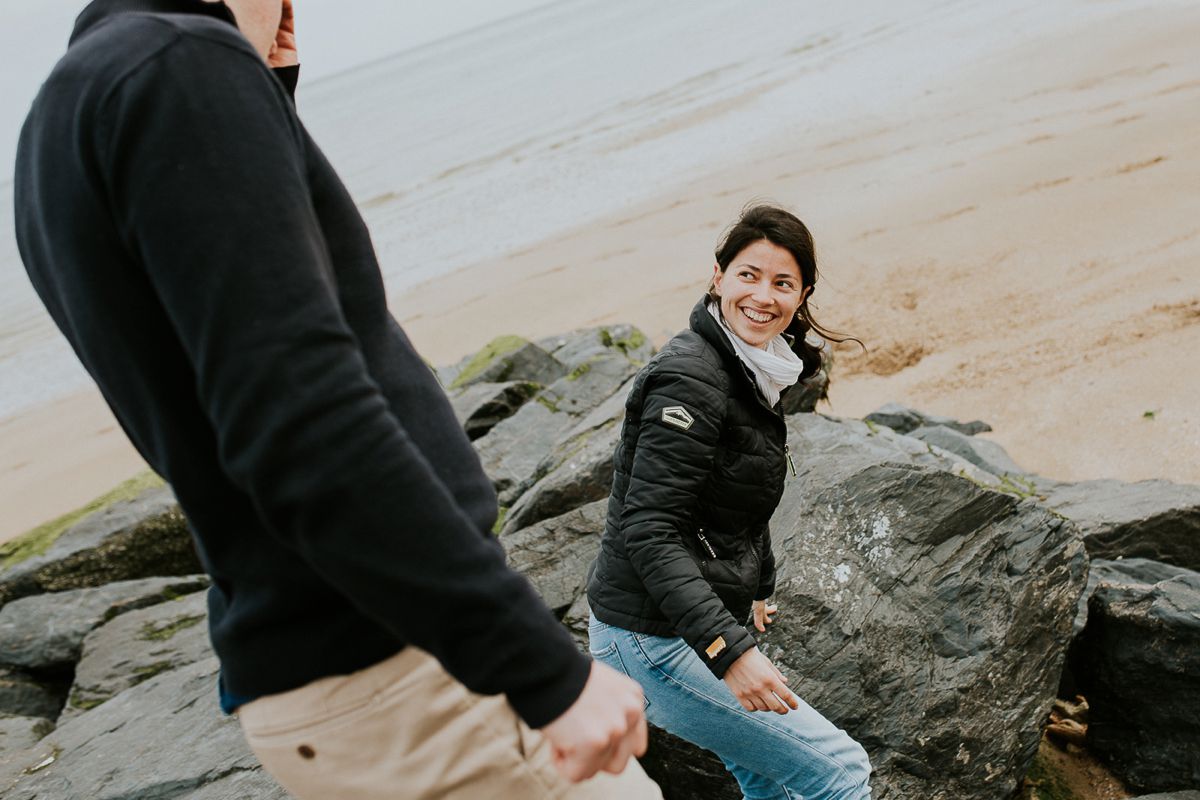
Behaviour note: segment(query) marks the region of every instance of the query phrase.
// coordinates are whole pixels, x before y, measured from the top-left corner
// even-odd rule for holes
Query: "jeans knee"
[[[830,794],[831,800],[869,800],[870,796],[869,780],[871,772],[871,767],[868,755],[863,747],[856,741],[847,735],[845,739],[845,745],[839,754],[838,760],[842,768],[836,786]]]

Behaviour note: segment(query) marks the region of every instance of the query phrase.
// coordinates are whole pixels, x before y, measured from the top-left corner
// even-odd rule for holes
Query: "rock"
[[[932,426],[921,426],[905,434],[934,445],[960,456],[986,471],[998,476],[1011,475],[1023,475],[1027,472],[1017,465],[1000,445],[992,441],[967,435],[947,426],[936,425]]]
[[[511,507],[502,530],[502,535],[518,530],[541,520],[561,514],[592,501],[607,498],[611,490],[613,471],[613,455],[620,437],[626,401],[633,384],[632,377],[607,399],[561,436],[551,451],[537,466],[532,477],[537,480]]]
[[[111,582],[152,577],[196,574],[202,571],[186,522],[169,488],[159,487],[144,492],[133,499],[116,503],[85,518],[58,537],[45,553],[0,569],[0,606],[15,599],[41,593],[100,586]]]
[[[805,413],[815,411],[818,402],[827,398],[829,383],[829,375],[827,370],[823,369],[814,375],[800,383],[783,395],[781,399],[783,413],[787,415],[795,413]]]
[[[520,381],[548,384],[564,375],[568,368],[554,358],[542,348],[518,336],[501,336],[493,340],[478,352],[463,359],[456,365],[438,370],[438,376],[447,390],[458,390],[477,383],[492,383]]]
[[[88,798],[92,800],[166,800],[171,797],[204,800],[240,796],[212,792],[256,786],[260,794],[242,796],[281,798],[288,796],[270,788],[271,783],[246,745],[236,718],[223,715],[218,708],[216,683],[218,667],[215,657],[157,676],[116,696],[99,709],[79,716],[62,725],[30,749],[8,758],[0,768],[0,793],[8,800],[42,800],[46,798]]]
[[[1073,674],[1089,705],[1088,746],[1129,786],[1136,791],[1171,791],[1200,786],[1200,573],[1189,571],[1155,583],[1100,582],[1090,600],[1087,626],[1072,653]]]
[[[104,703],[121,692],[159,674],[203,660],[213,655],[207,628],[207,592],[199,592],[121,615],[90,632],[85,639],[68,700],[59,719],[59,725]]]
[[[978,420],[964,423],[942,416],[929,414],[894,403],[888,403],[865,417],[863,419],[878,425],[883,425],[903,434],[924,426],[943,426],[970,436],[978,433],[992,431],[991,425]]]
[[[620,353],[609,350],[578,365],[564,377],[553,383],[511,417],[499,423],[485,436],[474,443],[485,470],[492,479],[502,506],[509,507],[540,477],[539,467],[558,441],[614,393],[637,372],[638,366]]]
[[[0,755],[29,748],[54,730],[54,723],[45,718],[0,715]]]
[[[473,442],[485,471],[491,480],[499,498],[501,506],[510,506],[532,480],[541,461],[559,436],[572,426],[573,420],[570,415],[559,412],[548,404],[536,399],[524,406],[513,416],[499,423],[486,435]]]
[[[474,383],[452,394],[450,400],[456,416],[470,439],[474,440],[484,435],[499,422],[511,416],[542,388],[540,384],[524,381],[511,381],[503,383]]]
[[[1181,575],[1192,574],[1191,570],[1141,558],[1130,558],[1121,560],[1091,559],[1088,578],[1085,590],[1080,596],[1073,628],[1073,635],[1078,636],[1085,628],[1089,601],[1099,583],[1118,584],[1151,585]]]
[[[118,582],[99,587],[38,595],[9,602],[0,612],[0,664],[37,670],[56,670],[68,668],[78,660],[84,639],[89,632],[118,615],[200,590],[208,585],[208,577],[202,575],[180,578],[158,578]]]
[[[789,419],[789,438],[799,479],[804,479],[808,471],[824,469],[825,459],[861,461],[865,463],[896,463],[926,466],[951,473],[980,485],[1024,497],[1018,490],[1009,487],[999,478],[957,455],[933,445],[869,422],[814,414],[802,415]]]
[[[246,772],[234,772],[183,796],[178,800],[288,800],[292,797],[267,773],[261,769],[256,769]]]
[[[590,609],[587,599],[586,592],[581,592],[575,601],[563,616],[561,621],[581,651],[585,653],[589,653],[589,637],[588,633]]]
[[[649,777],[662,787],[664,800],[740,800],[743,796],[736,781],[721,761],[713,753],[654,726],[649,726],[649,742],[647,753],[639,761]]]
[[[1069,484],[1050,484],[1045,492],[1047,506],[1077,523],[1083,534],[1089,555],[1093,558],[1109,559],[1139,557],[1200,571],[1200,486],[1183,485],[1164,480],[1151,480],[1129,483],[1105,479]]]
[[[0,716],[9,715],[13,716],[52,719],[58,716],[67,693],[68,685],[65,680],[54,681],[36,677],[21,670],[4,668],[0,668]]]
[[[1189,790],[1187,791],[1161,793],[1157,793],[1149,795],[1140,795],[1132,800],[1200,800],[1200,791]]]
[[[1078,598],[1085,584],[1086,559],[1076,526],[1031,501],[993,490],[926,463],[955,465],[955,459],[938,450],[914,451],[910,439],[803,413],[787,420],[800,478],[789,480],[771,526],[779,567],[778,620],[762,641],[763,650],[789,675],[798,694],[867,746],[875,771],[875,799],[982,800],[1011,796],[1037,750],[1042,724],[1052,704]]]
[[[539,340],[538,344],[570,370],[599,355],[606,354],[614,350],[621,353],[639,366],[648,362],[654,353],[654,348],[645,335],[637,327],[627,324],[617,324],[608,326],[580,329],[568,333]]]
[[[584,591],[587,572],[598,551],[607,511],[607,500],[594,502],[564,514],[502,537],[509,565],[529,579],[549,607],[560,614],[566,611]]]

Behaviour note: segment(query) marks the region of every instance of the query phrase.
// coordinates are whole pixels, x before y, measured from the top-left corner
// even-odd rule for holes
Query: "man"
[[[438,385],[389,314],[371,241],[352,200],[296,116],[290,96],[297,72],[290,0],[96,0],[79,16],[68,51],[43,86],[22,132],[14,183],[18,243],[32,282],[138,450],[170,482],[190,521],[201,560],[214,581],[209,600],[211,637],[221,663],[221,705],[238,712],[252,749],[290,792],[301,798],[661,796],[629,756],[645,751],[641,689],[619,673],[584,659],[524,579],[508,570],[490,530],[497,512],[493,491]]]

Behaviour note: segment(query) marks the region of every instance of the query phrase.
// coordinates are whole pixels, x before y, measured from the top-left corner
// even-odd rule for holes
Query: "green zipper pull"
[[[787,443],[785,441],[784,448],[785,455],[793,477],[797,477],[797,472],[794,463],[790,454],[790,449]]]

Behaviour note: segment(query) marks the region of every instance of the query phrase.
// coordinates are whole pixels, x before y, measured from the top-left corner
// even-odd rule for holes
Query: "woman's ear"
[[[723,275],[718,264],[714,264],[714,268],[713,275],[710,281],[709,294],[714,297],[720,297],[720,285]]]

